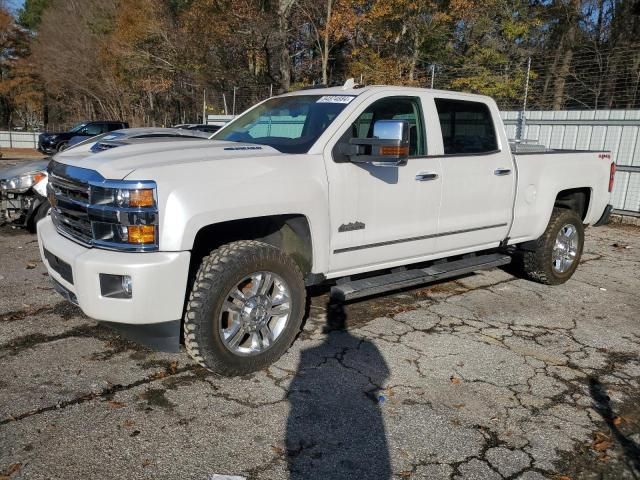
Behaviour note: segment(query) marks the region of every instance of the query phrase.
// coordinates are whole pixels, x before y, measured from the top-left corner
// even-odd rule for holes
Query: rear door
[[[510,149],[505,137],[498,110],[493,102],[474,101],[435,96],[434,101],[440,125],[442,144],[442,200],[439,229],[436,251],[453,253],[466,249],[488,248],[496,245],[506,237],[510,227],[515,189],[515,173]]]

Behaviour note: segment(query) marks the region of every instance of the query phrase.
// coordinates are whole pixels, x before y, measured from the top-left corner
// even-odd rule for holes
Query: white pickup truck
[[[187,352],[205,367],[225,375],[245,374],[267,366],[285,353],[299,331],[305,310],[306,285],[333,282],[332,297],[342,301],[506,264],[517,257],[527,277],[546,284],[561,284],[571,277],[581,258],[585,226],[606,223],[615,167],[608,152],[510,148],[495,102],[488,97],[443,91],[388,86],[350,87],[303,90],[265,100],[231,122],[207,140],[174,140],[92,149],[90,144],[58,154],[49,166],[49,195],[53,214],[37,224],[41,256],[58,291],[93,318],[110,324],[134,339],[164,349],[178,349],[181,327]]]

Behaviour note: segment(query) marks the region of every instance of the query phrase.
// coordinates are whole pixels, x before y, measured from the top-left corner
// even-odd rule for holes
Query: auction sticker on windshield
[[[336,96],[323,96],[319,99],[318,99],[316,103],[334,103],[347,104],[351,102],[355,97],[351,96],[346,96],[338,95]]]

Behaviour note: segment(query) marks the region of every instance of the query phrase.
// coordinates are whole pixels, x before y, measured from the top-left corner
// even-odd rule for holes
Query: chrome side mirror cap
[[[375,166],[392,167],[405,165],[409,155],[409,123],[405,120],[379,120],[374,123],[373,138],[353,138],[349,140],[350,145],[356,146],[353,153],[349,153],[350,160],[355,163],[368,163]]]

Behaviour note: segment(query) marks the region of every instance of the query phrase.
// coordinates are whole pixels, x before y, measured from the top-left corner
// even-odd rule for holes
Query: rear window
[[[498,150],[496,134],[490,110],[486,104],[478,102],[462,101],[437,98],[435,102],[438,113],[443,138],[444,154],[475,154],[492,152]]]

